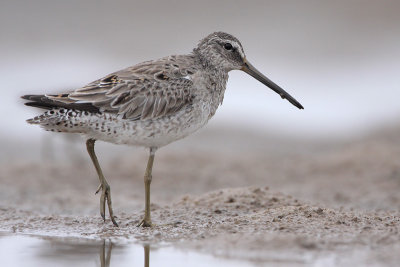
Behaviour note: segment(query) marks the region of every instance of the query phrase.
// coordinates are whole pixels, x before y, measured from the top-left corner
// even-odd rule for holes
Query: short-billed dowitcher
[[[231,35],[223,32],[215,32],[202,39],[190,54],[169,56],[156,60],[144,62],[113,73],[74,91],[57,95],[26,95],[21,98],[29,100],[26,105],[48,110],[42,114],[27,121],[32,124],[38,124],[46,130],[59,132],[80,133],[87,139],[86,144],[88,152],[99,176],[100,184],[97,193],[101,190],[100,205],[100,214],[105,220],[105,203],[107,202],[109,213],[113,224],[117,226],[112,207],[110,187],[103,174],[94,151],[95,140],[100,140],[117,144],[124,144],[149,148],[150,153],[144,177],[145,189],[145,215],[139,226],[152,226],[150,211],[150,187],[154,157],[157,149],[191,134],[206,124],[223,101],[229,70],[242,70],[267,86],[298,108],[303,109],[302,105],[280,87],[267,78],[247,61],[242,45],[238,39]]]

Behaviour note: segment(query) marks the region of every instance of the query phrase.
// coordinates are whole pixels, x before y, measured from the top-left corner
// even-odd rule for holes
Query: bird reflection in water
[[[108,267],[110,266],[111,254],[113,245],[112,242],[108,242],[108,247],[106,250],[106,240],[103,240],[103,243],[100,250],[100,259],[101,267]],[[107,249],[107,254],[106,252]]]
[[[145,244],[144,247],[144,265],[145,267],[149,267],[150,266],[149,263],[150,247],[148,244]]]
[[[111,242],[106,242],[106,240],[103,240],[103,243],[100,250],[100,256],[99,254],[101,267],[110,267],[111,256],[113,247],[113,243],[110,241]],[[144,251],[144,267],[148,267],[150,266],[149,261],[150,263],[149,255],[150,257],[150,246],[149,244],[145,244],[143,245]]]

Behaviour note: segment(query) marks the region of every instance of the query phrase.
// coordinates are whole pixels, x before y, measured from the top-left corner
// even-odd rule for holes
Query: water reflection
[[[110,242],[106,242],[104,239],[100,250],[100,261],[101,267],[110,267],[110,263],[113,246],[113,243],[109,241]],[[143,245],[144,253],[144,267],[149,267],[150,265],[150,246],[149,244],[145,244]]]
[[[144,265],[145,267],[149,267],[150,265],[149,266],[150,250],[150,246],[148,245],[144,245]]]
[[[171,265],[176,267],[219,266],[238,266],[242,267],[255,265],[249,262],[231,259],[216,258],[212,256],[191,251],[183,251],[173,247],[165,247],[151,246],[148,244],[141,245],[129,243],[124,245],[106,240],[97,241],[78,238],[36,237],[21,235],[5,235],[0,232],[0,250],[1,266],[15,266],[34,267],[39,266],[43,267],[52,266],[78,267],[97,266],[106,267],[141,266],[150,267],[150,252],[152,249],[152,267],[157,267]]]
[[[113,244],[112,242],[109,242],[108,248],[106,249],[106,245],[106,240],[103,240],[103,244],[100,251],[100,259],[101,267],[109,267],[110,265],[111,255]],[[107,254],[106,251],[106,250],[107,250]]]

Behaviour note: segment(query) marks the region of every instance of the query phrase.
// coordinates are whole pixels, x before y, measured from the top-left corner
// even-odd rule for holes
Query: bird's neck
[[[228,73],[224,71],[220,71],[211,69],[206,69],[208,70],[203,70],[199,72],[196,81],[198,90],[197,91],[198,100],[206,105],[210,108],[209,113],[209,118],[211,118],[215,113],[218,107],[223,103],[224,95],[228,78]]]
[[[214,115],[218,107],[223,104],[224,95],[228,78],[228,73],[224,71],[222,72],[216,72],[212,75],[210,77],[211,85],[212,85],[210,89],[211,89],[212,97],[213,105],[212,103],[213,109],[210,116]]]
[[[215,114],[216,109],[222,104],[228,78],[228,72],[224,69],[218,66],[213,65],[209,59],[200,53],[195,49],[192,54],[194,57],[196,62],[199,67],[199,71],[196,76],[197,76],[197,82],[199,82],[197,88],[202,88],[203,92],[197,92],[200,94],[205,94],[200,97],[205,101],[208,101],[211,107],[211,117]]]

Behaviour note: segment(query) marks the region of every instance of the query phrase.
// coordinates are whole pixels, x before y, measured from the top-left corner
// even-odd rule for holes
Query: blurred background
[[[273,92],[246,74],[239,71],[231,72],[224,103],[210,123],[210,127],[225,125],[257,131],[307,138],[333,138],[353,136],[386,124],[397,122],[400,115],[400,107],[398,103],[400,79],[400,1],[353,0],[349,1],[322,1],[314,0],[292,1],[104,1],[97,0],[73,1],[54,1],[50,0],[20,1],[3,0],[0,4],[0,61],[1,89],[3,100],[1,107],[2,137],[8,139],[28,139],[34,143],[44,131],[26,124],[24,120],[39,112],[31,108],[24,107],[19,99],[19,95],[61,92],[77,88],[112,72],[143,61],[173,54],[189,53],[199,40],[214,31],[227,31],[241,40],[248,58],[259,70],[294,96],[305,106],[305,110],[299,111],[287,102],[282,100]]]
[[[65,136],[47,133],[38,127],[26,124],[25,120],[39,113],[39,110],[24,106],[20,96],[26,94],[58,93],[73,90],[110,73],[146,60],[158,58],[172,54],[189,53],[203,37],[214,31],[227,31],[240,39],[250,62],[268,77],[285,89],[304,105],[305,110],[299,110],[254,79],[241,71],[231,71],[224,102],[215,116],[200,133],[208,134],[203,142],[217,143],[214,133],[236,135],[241,141],[232,141],[231,146],[250,143],[245,140],[248,134],[257,134],[260,138],[256,141],[284,147],[284,141],[276,142],[270,137],[278,137],[284,140],[303,140],[314,142],[330,140],[353,140],[384,127],[398,124],[400,116],[400,107],[398,103],[400,79],[400,2],[367,0],[333,1],[306,0],[300,1],[139,1],[55,1],[51,0],[21,1],[2,0],[0,4],[0,67],[2,102],[0,106],[2,150],[0,160],[20,157],[22,152],[26,156],[36,160],[40,154],[52,159],[60,146],[65,144]],[[85,155],[83,141],[66,142],[66,147],[77,146],[77,155]],[[184,146],[200,142],[196,136],[180,142]],[[110,146],[110,151],[118,151],[118,146]]]

